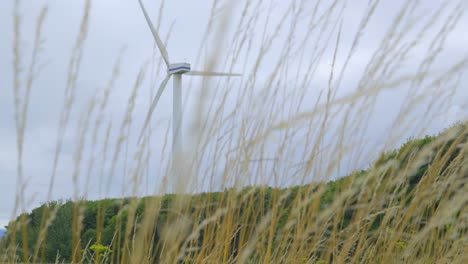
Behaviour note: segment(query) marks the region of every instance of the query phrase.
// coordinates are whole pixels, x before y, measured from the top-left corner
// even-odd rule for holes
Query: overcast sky
[[[151,65],[162,65],[160,57],[137,2],[125,0],[94,0],[91,6],[88,34],[84,44],[84,52],[77,84],[76,97],[59,162],[52,199],[71,198],[75,191],[71,176],[74,170],[74,155],[79,137],[80,122],[91,98],[96,94],[100,95],[108,83],[117,59],[121,53],[121,69],[106,110],[103,127],[112,122],[114,131],[118,131],[137,75],[144,64],[148,62],[145,79],[136,100],[132,138],[134,143],[149,105],[151,83],[158,83],[163,79],[162,69],[157,73]],[[27,180],[25,210],[29,210],[46,200],[57,139],[57,133],[67,79],[69,63],[83,14],[84,1],[29,1],[20,4],[21,25],[20,29],[22,62],[23,68],[21,79],[24,86],[33,45],[38,16],[45,3],[49,5],[42,32],[43,42],[39,62],[45,65],[32,87],[28,119],[24,142],[24,175]],[[160,29],[161,38],[165,40],[170,32],[167,47],[171,62],[187,61],[200,70],[213,56],[213,51],[227,51],[231,48],[234,32],[246,1],[221,1],[217,6],[214,27],[206,39],[201,54],[199,53],[214,1],[171,0],[163,5]],[[4,226],[13,214],[17,190],[17,155],[13,89],[13,14],[14,0],[0,1],[0,226]],[[417,49],[412,50],[404,64],[398,69],[401,75],[414,72],[419,62],[424,61],[427,49],[442,25],[456,9],[461,10],[460,18],[456,20],[431,71],[442,73],[457,61],[468,56],[467,15],[463,13],[468,1],[449,1],[441,15],[429,31],[429,37],[422,39]],[[384,1],[378,6],[344,75],[338,94],[345,95],[355,91],[368,63],[400,9],[407,1]],[[413,119],[429,121],[422,132],[415,127],[403,137],[438,132],[455,122],[467,119],[468,92],[466,71],[458,73],[459,83],[446,88],[455,91],[450,101],[426,113],[425,100],[413,112]],[[314,37],[306,38],[309,25],[304,22],[313,10],[316,1],[305,0],[294,35],[287,35],[288,30],[294,22],[294,15],[288,15],[284,21],[277,38],[257,71],[255,89],[261,90],[262,83],[267,82],[277,60],[284,50],[288,37],[307,40],[297,56],[309,61],[316,59],[309,48],[324,42]],[[365,134],[370,143],[362,148],[372,149],[379,143],[410,91],[403,89],[382,93],[377,99]],[[341,69],[369,1],[339,1],[329,23],[342,24],[341,38],[336,61],[337,73]],[[271,20],[267,26],[262,26],[267,22],[259,22],[259,26],[249,29],[253,40],[249,49],[261,49],[264,29],[267,36],[273,36],[279,21],[293,1],[263,1],[255,11],[256,1],[251,1],[250,17],[257,15],[259,21]],[[161,151],[165,144],[164,136],[169,126],[172,107],[172,92],[167,88],[156,111],[151,149],[155,157],[153,161],[167,160],[168,147]],[[99,182],[96,169],[88,186],[84,188],[85,180],[80,181],[79,192],[86,192],[93,199],[109,196],[118,196],[128,181],[122,176],[115,177],[108,185]],[[241,52],[242,58],[237,61],[232,70],[244,73],[243,78],[228,81],[234,91],[227,100],[228,107],[235,104],[236,89],[248,84],[249,72],[256,64],[245,45]],[[202,91],[200,82],[188,77],[183,80],[189,89],[185,90],[185,130],[189,129],[195,118],[193,110]],[[327,84],[335,46],[326,45],[310,84],[316,85]],[[441,1],[424,1],[414,11],[414,22],[431,20],[430,15],[442,7]],[[295,78],[288,71],[303,74],[299,60],[294,57],[288,60],[284,81]],[[147,8],[156,24],[160,1],[147,0]],[[162,178],[154,177],[146,185],[145,194],[153,194]],[[313,101],[321,89],[306,88],[306,100]],[[128,169],[126,163],[118,160],[116,176]],[[213,67],[224,71],[223,62],[219,58]],[[415,38],[416,29],[405,34],[403,38]],[[331,4],[325,0],[319,10],[324,10]],[[329,29],[336,40],[337,27]],[[157,171],[158,163],[154,163],[149,168]],[[111,190],[103,191],[101,184]],[[222,25],[223,32],[215,31]],[[363,165],[371,160],[362,160]]]

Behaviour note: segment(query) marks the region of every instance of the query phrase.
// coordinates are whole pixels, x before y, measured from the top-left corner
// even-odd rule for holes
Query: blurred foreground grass
[[[47,87],[36,87],[44,70],[45,28],[49,10],[47,5],[39,10],[30,52],[24,52],[22,29],[21,1],[15,1],[13,13],[12,89],[16,138],[16,189],[13,213],[6,238],[1,241],[0,262],[196,263],[467,263],[467,129],[467,124],[456,125],[437,136],[409,141],[398,150],[376,156],[366,157],[387,149],[409,135],[423,134],[436,116],[448,109],[466,85],[461,82],[468,68],[468,54],[452,54],[443,49],[467,9],[466,1],[444,1],[439,5],[424,6],[423,1],[402,1],[398,8],[386,9],[383,1],[362,1],[360,17],[344,15],[357,11],[348,7],[349,1],[292,1],[284,6],[261,0],[239,2],[239,8],[231,8],[222,1],[214,1],[198,57],[206,50],[210,51],[202,61],[209,69],[218,67],[229,72],[240,68],[245,75],[241,80],[204,81],[192,85],[202,89],[187,108],[186,152],[179,161],[168,161],[168,132],[155,129],[167,123],[156,120],[140,144],[134,139],[141,127],[139,116],[148,109],[143,102],[154,94],[154,86],[162,72],[161,61],[143,62],[131,88],[118,81],[124,70],[134,71],[138,65],[122,65],[123,53],[117,54],[107,85],[90,95],[78,94],[86,48],[92,14],[92,1],[84,2],[84,9],[75,41],[64,78],[63,97],[59,102],[56,139],[53,143],[52,168],[43,205],[27,213],[29,199],[27,170],[30,165],[24,155],[37,146],[28,140],[29,118],[35,98],[30,95],[36,88],[52,103]],[[86,201],[91,191],[99,189],[98,197],[108,197],[110,185],[121,177],[122,198]],[[71,184],[66,188],[71,201],[52,201],[60,180]],[[363,160],[377,160],[368,169],[337,179],[348,168],[360,168]],[[366,39],[366,33],[383,20],[389,25],[376,41],[374,34]],[[65,148],[72,149],[70,172],[59,176],[58,168],[65,163]],[[383,119],[386,131],[375,132],[380,140],[370,143],[369,130]],[[142,198],[138,195],[155,178],[158,195]],[[155,24],[159,30],[164,4],[162,0]],[[172,167],[182,167],[179,177],[173,177]],[[92,79],[105,74],[93,72]],[[348,23],[357,27],[348,32]],[[117,114],[115,105],[124,106]],[[172,34],[170,27],[164,41]],[[206,189],[219,191],[199,193]]]
[[[287,188],[253,187],[190,195],[167,194],[161,197],[110,199],[95,201],[70,201],[48,202],[8,224],[8,236],[1,242],[2,262],[26,261],[38,256],[41,261],[118,263],[333,263],[464,263],[467,259],[468,185],[468,124],[459,124],[438,135],[409,141],[399,149],[383,154],[369,169],[332,181]],[[53,212],[46,241],[38,244],[42,218],[45,210]],[[79,242],[74,245],[72,237],[74,212],[80,212]],[[23,252],[22,230],[27,230],[28,243],[42,249],[31,247],[29,252]]]

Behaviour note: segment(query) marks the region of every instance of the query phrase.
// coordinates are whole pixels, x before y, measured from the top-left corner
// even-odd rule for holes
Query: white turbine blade
[[[185,75],[200,76],[242,76],[242,74],[234,73],[226,73],[218,72],[200,71],[190,71],[184,74],[187,74]]]
[[[166,86],[171,75],[168,74],[162,82],[152,102],[149,110],[145,120],[144,125],[141,131],[138,142],[140,142],[144,132],[146,129],[149,123],[153,112]]]
[[[155,41],[167,66],[168,68],[170,63],[169,61],[169,57],[166,49],[163,43],[159,37],[154,27],[151,22],[150,18],[141,0],[139,0],[139,3],[142,10],[144,14],[146,20],[151,31]]]

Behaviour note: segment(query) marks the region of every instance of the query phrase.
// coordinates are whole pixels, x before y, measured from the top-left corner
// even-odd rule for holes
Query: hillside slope
[[[467,152],[468,124],[460,124],[436,136],[409,141],[398,150],[383,154],[368,170],[355,173],[335,181],[281,189],[262,187],[249,187],[239,191],[229,190],[222,192],[191,195],[117,199],[73,202],[49,202],[20,217],[8,225],[8,235],[1,245],[4,258],[53,262],[58,258],[65,261],[79,260],[84,261],[141,263],[145,261],[159,263],[179,261],[196,262],[306,263],[311,261],[319,263],[344,262],[356,263],[403,262],[416,263],[463,262],[468,260],[466,251],[468,227],[467,194],[468,167]],[[46,222],[48,229],[41,228]]]

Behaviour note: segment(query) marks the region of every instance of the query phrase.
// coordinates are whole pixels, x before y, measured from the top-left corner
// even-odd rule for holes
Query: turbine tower
[[[195,76],[241,76],[241,74],[216,72],[204,71],[197,71],[191,70],[190,64],[185,62],[179,63],[170,63],[169,57],[166,49],[163,43],[157,33],[141,0],[138,1],[155,41],[167,67],[167,74],[161,83],[157,92],[152,102],[144,123],[144,125],[140,134],[139,141],[141,141],[142,136],[151,118],[153,112],[170,78],[173,77],[173,137],[172,148],[173,162],[177,155],[181,153],[182,149],[182,141],[181,143],[182,135],[181,129],[182,121],[182,92],[181,88],[182,84],[182,76],[183,74]]]

